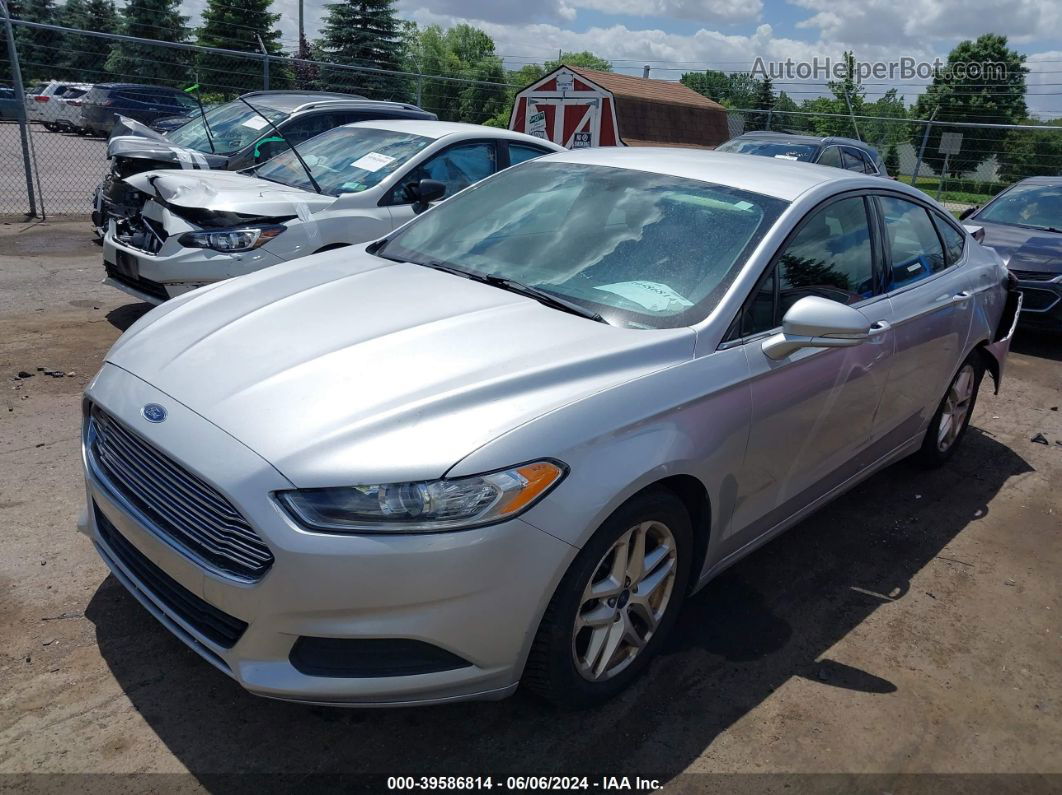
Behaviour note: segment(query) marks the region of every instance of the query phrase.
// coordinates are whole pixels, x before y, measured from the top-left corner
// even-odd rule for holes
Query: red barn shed
[[[726,108],[681,84],[563,65],[516,94],[509,129],[543,137],[570,148],[593,146],[715,146],[729,139]]]

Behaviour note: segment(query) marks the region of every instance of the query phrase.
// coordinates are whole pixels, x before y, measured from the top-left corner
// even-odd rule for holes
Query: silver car
[[[820,166],[691,150],[609,148],[550,155],[503,171],[430,210],[379,241],[289,262],[182,296],[144,315],[112,348],[84,400],[84,452],[88,505],[83,527],[114,574],[158,620],[213,665],[257,695],[325,704],[390,705],[501,698],[521,684],[565,705],[589,705],[612,696],[644,670],[670,630],[685,598],[740,558],[879,469],[909,454],[938,465],[957,452],[985,371],[999,383],[1016,311],[999,256],[978,244],[933,201],[907,186]]]

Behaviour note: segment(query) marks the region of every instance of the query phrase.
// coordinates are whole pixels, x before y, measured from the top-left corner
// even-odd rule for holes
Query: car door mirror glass
[[[848,305],[817,296],[807,296],[796,302],[786,313],[782,321],[782,332],[763,341],[762,349],[769,358],[779,360],[802,348],[850,347],[861,344],[869,338],[871,323],[862,312]]]

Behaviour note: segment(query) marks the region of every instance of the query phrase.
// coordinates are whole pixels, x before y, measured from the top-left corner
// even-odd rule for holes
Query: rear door
[[[965,288],[967,279],[963,266],[967,254],[961,246],[966,237],[949,236],[945,246],[932,217],[957,230],[933,208],[905,196],[883,193],[873,197],[885,246],[885,286],[896,348],[890,377],[875,430],[875,444],[882,450],[892,449],[911,439],[928,423],[957,368],[971,326],[972,296]]]

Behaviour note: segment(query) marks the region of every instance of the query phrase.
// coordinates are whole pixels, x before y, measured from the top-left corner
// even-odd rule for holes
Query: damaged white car
[[[563,148],[541,139],[497,128],[433,121],[381,120],[360,122],[333,129],[244,172],[167,170],[145,172],[125,178],[141,203],[129,217],[110,220],[103,251],[105,282],[143,301],[158,304],[189,290],[310,254],[376,239],[392,231],[429,205],[507,167]]]

